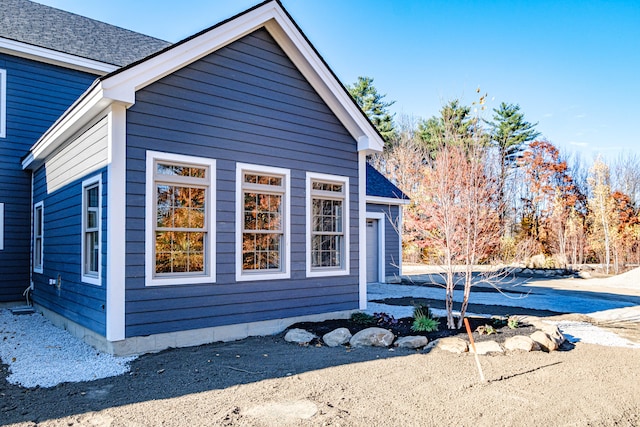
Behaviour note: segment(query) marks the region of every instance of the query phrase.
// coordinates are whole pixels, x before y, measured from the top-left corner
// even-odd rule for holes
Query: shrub
[[[431,317],[430,311],[427,306],[425,310],[421,307],[418,306],[414,308],[414,321],[411,327],[412,330],[418,332],[428,332],[437,331],[439,326],[439,321]]]
[[[485,335],[497,334],[497,331],[492,325],[486,324],[477,328],[476,327],[476,332],[480,335]]]
[[[360,312],[356,312],[351,315],[351,320],[356,323],[358,324],[367,325],[373,325],[377,324],[377,320],[374,316],[364,313]]]
[[[511,329],[516,329],[520,326],[518,318],[514,316],[510,316],[507,321],[507,326]]]

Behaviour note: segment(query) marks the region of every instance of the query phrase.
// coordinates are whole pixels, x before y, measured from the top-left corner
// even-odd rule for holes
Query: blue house
[[[343,317],[366,306],[366,281],[392,280],[400,275],[401,247],[398,229],[406,196],[366,163],[367,155],[383,150],[381,137],[279,2],[266,2],[177,43],[172,44],[24,0],[10,0],[0,14],[0,87],[2,132],[0,144],[0,295],[5,302],[17,299],[27,287],[37,308],[51,319],[98,348],[116,354],[129,354],[279,332],[296,321]]]

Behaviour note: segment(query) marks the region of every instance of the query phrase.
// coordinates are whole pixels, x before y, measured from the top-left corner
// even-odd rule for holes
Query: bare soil
[[[86,383],[67,383],[51,388],[26,389],[6,383],[7,369],[4,365],[0,376],[0,424],[24,426],[185,426],[268,426],[281,425],[322,426],[422,426],[429,425],[484,426],[507,425],[606,426],[640,426],[640,351],[577,343],[570,351],[521,353],[479,357],[488,382],[480,383],[473,354],[454,355],[436,349],[429,352],[381,348],[331,348],[320,345],[300,346],[283,341],[283,333],[275,336],[251,338],[231,343],[217,343],[193,348],[175,349],[143,356],[132,363],[130,374]]]

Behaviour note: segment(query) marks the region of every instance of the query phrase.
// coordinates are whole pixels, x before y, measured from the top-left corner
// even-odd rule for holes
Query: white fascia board
[[[119,68],[117,65],[110,64],[74,55],[53,50],[21,42],[4,38],[0,38],[0,52],[55,65],[99,75],[105,75]]]
[[[108,108],[115,100],[105,98],[100,82],[96,82],[78,102],[70,107],[52,127],[47,130],[31,149],[28,156],[23,160],[22,165],[23,169],[35,168],[49,155],[57,149],[62,142],[66,140],[78,131],[98,114]]]
[[[322,98],[336,115],[358,143],[358,151],[364,151],[368,154],[383,151],[384,142],[380,136],[354,102],[303,35],[280,7],[274,4],[274,20],[265,24],[266,28]]]
[[[102,81],[105,96],[125,101],[131,104],[135,103],[135,92],[185,66],[215,51],[250,33],[264,25],[266,21],[271,20],[278,3],[270,3],[239,16],[192,39],[177,45],[162,53],[150,58],[139,64],[126,69],[107,78]]]
[[[388,205],[409,205],[411,200],[395,198],[391,198],[375,196],[366,196],[366,202],[368,203]]]

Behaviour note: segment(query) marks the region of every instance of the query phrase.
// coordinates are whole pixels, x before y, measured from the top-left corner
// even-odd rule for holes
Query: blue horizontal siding
[[[34,203],[43,202],[44,221],[43,240],[43,273],[33,273],[33,280],[35,287],[33,298],[35,302],[81,325],[102,335],[106,335],[106,291],[104,273],[106,269],[106,254],[107,242],[106,237],[107,217],[106,213],[107,189],[107,175],[106,168],[75,181],[51,193],[47,191],[47,170],[44,165],[34,173]],[[101,286],[84,283],[81,278],[82,272],[82,180],[97,175],[102,176],[102,260],[103,282]],[[48,284],[49,279],[56,279],[61,278],[60,288]]]
[[[0,138],[0,202],[5,204],[5,233],[4,250],[0,251],[0,302],[15,301],[21,300],[23,291],[29,284],[31,231],[31,173],[22,170],[21,160],[36,141],[53,123],[89,86],[96,76],[85,73],[6,54],[0,52],[0,69],[6,70],[6,138]]]
[[[259,30],[137,92],[136,103],[127,112],[127,158],[126,337],[352,309],[358,308],[358,168],[356,142],[267,32]],[[216,229],[217,278],[215,284],[144,287],[145,163],[146,149],[212,158],[217,160]],[[236,162],[286,168],[291,171],[291,279],[235,283],[235,186]],[[324,278],[306,278],[305,182],[307,171],[346,176],[350,179],[350,275]]]

